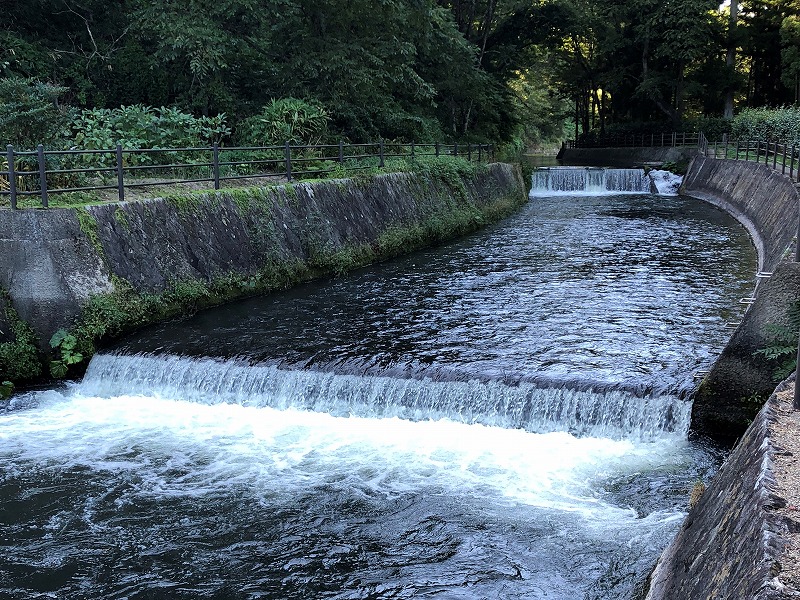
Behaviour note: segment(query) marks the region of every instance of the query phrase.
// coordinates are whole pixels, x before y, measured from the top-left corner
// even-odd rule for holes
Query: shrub
[[[294,144],[306,144],[311,145],[320,143],[328,137],[329,114],[321,105],[313,101],[290,98],[273,100],[257,114],[244,120],[237,131],[237,142],[243,145],[271,146],[283,144],[287,141]]]
[[[36,80],[17,77],[0,78],[0,142],[4,146],[11,143],[21,150],[30,150],[41,144],[51,147],[60,145],[66,134],[70,115],[68,111],[58,108],[57,100],[67,89]]]
[[[758,108],[749,108],[744,110],[735,117],[731,125],[731,129],[733,136],[739,139],[744,139],[766,141],[774,141],[789,144],[800,143],[800,107],[783,107],[778,109]]]

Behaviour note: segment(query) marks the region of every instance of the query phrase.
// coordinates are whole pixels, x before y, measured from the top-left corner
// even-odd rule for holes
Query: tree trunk
[[[733,79],[735,75],[736,43],[736,38],[735,34],[737,25],[738,13],[738,0],[730,0],[730,9],[728,33],[728,45],[726,57],[726,65],[731,82],[726,93],[724,109],[724,119],[733,119],[734,101],[734,91]]]

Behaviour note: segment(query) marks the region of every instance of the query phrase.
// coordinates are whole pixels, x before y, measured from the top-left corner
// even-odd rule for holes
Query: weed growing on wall
[[[21,320],[16,312],[10,305],[8,294],[4,291],[0,291],[0,307],[4,312],[4,319],[11,329],[11,341],[0,343],[0,381],[7,382],[30,380],[38,377],[41,373],[41,364],[36,343],[36,337],[33,331],[25,322]]]
[[[786,324],[780,325],[771,324],[767,325],[767,331],[771,339],[767,346],[756,351],[753,355],[761,355],[774,366],[773,377],[774,381],[781,381],[790,375],[797,367],[798,337],[800,333],[800,300],[796,300],[787,311]]]

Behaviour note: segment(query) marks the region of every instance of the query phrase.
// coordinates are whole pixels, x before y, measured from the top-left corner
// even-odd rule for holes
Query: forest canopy
[[[578,133],[624,127],[676,128],[692,119],[731,117],[734,109],[794,105],[800,94],[800,0],[743,0],[721,7],[715,0],[277,0],[6,0],[0,31],[0,139],[23,145],[69,138],[98,111],[134,106],[140,114],[170,109],[202,121],[206,137],[257,140],[276,106],[300,108],[326,126],[314,135],[360,142],[382,138],[409,141],[451,140],[532,143],[563,136],[567,125]]]

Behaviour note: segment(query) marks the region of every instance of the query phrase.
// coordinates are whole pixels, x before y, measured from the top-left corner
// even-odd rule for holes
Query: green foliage
[[[175,108],[156,108],[140,105],[131,105],[113,109],[98,108],[83,110],[72,122],[73,142],[81,148],[101,150],[112,149],[119,143],[124,149],[139,149],[180,148],[206,146],[219,141],[231,133],[224,113],[211,117],[196,117]],[[180,154],[126,154],[127,159],[130,164],[151,164],[178,159]],[[115,158],[109,155],[106,159],[107,164],[113,164]]]
[[[66,88],[56,86],[32,79],[16,77],[0,78],[0,141],[4,149],[7,144],[12,144],[19,150],[32,150],[40,143],[48,147],[59,146],[66,132],[70,112],[57,108],[57,100],[66,92]]]
[[[13,382],[7,380],[0,382],[0,400],[9,398],[13,392],[15,388]]]
[[[51,338],[49,344],[54,353],[54,358],[50,363],[50,372],[53,377],[58,378],[62,378],[66,376],[71,366],[81,363],[84,359],[84,355],[77,350],[78,345],[78,341],[76,337],[65,330],[61,329],[56,332]]]
[[[321,143],[328,135],[329,114],[318,102],[289,98],[284,98],[271,101],[257,114],[243,121],[237,128],[237,137],[242,145],[251,145],[266,146],[281,145],[288,141],[293,144],[303,144],[312,145]]]
[[[775,141],[788,144],[800,144],[800,107],[794,106],[774,109],[760,108],[742,110],[733,120],[731,126],[732,135],[738,139],[748,140]]]
[[[101,257],[105,256],[105,252],[100,241],[97,220],[87,211],[85,207],[79,207],[74,210],[81,230],[97,253]]]
[[[9,305],[7,293],[3,292],[0,299],[0,306],[5,305],[5,321],[10,324],[12,340],[0,343],[0,380],[21,381],[33,379],[41,373],[41,364],[36,344],[36,337],[29,325],[20,319],[15,310]]]
[[[786,323],[781,325],[771,324],[766,327],[771,339],[769,345],[756,351],[754,354],[763,356],[767,360],[776,365],[773,375],[774,381],[779,381],[789,376],[797,367],[798,339],[800,332],[800,300],[793,303],[787,312]]]

